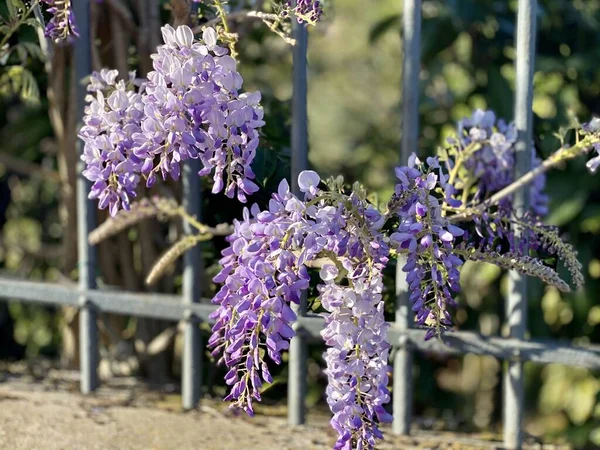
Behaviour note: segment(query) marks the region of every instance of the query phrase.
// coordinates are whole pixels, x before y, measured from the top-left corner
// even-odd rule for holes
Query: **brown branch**
[[[96,2],[92,2],[90,6],[90,24],[91,44],[91,49],[92,69],[96,71],[100,71],[103,66],[99,52],[98,44],[96,46],[96,42],[98,35],[98,26],[99,6]]]
[[[57,171],[44,167],[38,164],[33,163],[17,158],[5,153],[0,153],[0,164],[3,164],[9,170],[22,175],[31,176],[38,176],[52,181],[59,182],[61,177]]]
[[[121,32],[121,28],[123,25],[121,18],[113,9],[109,13],[109,20],[112,39],[111,38],[113,57],[114,55],[114,67],[118,70],[120,77],[126,79],[129,71],[128,57],[129,41],[125,33]]]
[[[134,35],[137,29],[137,27],[134,21],[133,16],[127,6],[123,2],[122,0],[107,0],[107,3],[112,12],[118,17],[121,24],[125,30]]]
[[[181,25],[189,25],[191,22],[191,5],[190,0],[171,0],[170,4],[172,13],[172,17],[173,27],[176,28]]]
[[[153,69],[150,57],[151,53],[155,52],[159,42],[158,38],[159,34],[159,27],[158,0],[137,0],[136,6],[137,12],[140,19],[140,24],[138,29],[137,44],[137,52],[139,56],[140,64],[140,75],[144,76]]]

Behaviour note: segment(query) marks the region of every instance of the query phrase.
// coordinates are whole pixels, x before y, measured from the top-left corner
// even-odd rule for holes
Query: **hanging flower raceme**
[[[110,214],[114,216],[119,209],[129,210],[130,201],[136,194],[136,188],[139,182],[142,162],[134,153],[135,141],[133,136],[142,132],[141,123],[144,112],[142,97],[137,91],[134,83],[135,73],[131,73],[129,83],[116,80],[118,74],[116,70],[110,71],[104,69],[99,73],[95,72],[91,75],[88,89],[90,93],[87,99],[89,103],[85,111],[84,124],[78,136],[84,141],[84,149],[81,158],[86,165],[83,175],[94,183],[88,197],[99,200],[99,209],[109,208]]]
[[[203,32],[203,42],[195,42],[192,30],[186,26],[180,26],[176,30],[168,25],[162,28],[165,44],[158,47],[157,54],[152,55],[155,70],[150,72],[138,93],[129,93],[117,88],[108,99],[105,93],[97,95],[86,111],[85,126],[80,135],[88,148],[84,160],[88,166],[87,175],[94,183],[101,179],[109,189],[109,200],[100,204],[101,209],[109,205],[112,216],[121,208],[127,208],[129,197],[133,196],[140,177],[145,177],[147,188],[156,182],[157,175],[179,179],[182,161],[199,158],[204,166],[198,175],[205,176],[213,173],[213,193],[224,191],[228,197],[236,196],[240,202],[246,202],[246,196],[257,191],[259,187],[252,181],[255,177],[251,167],[259,141],[258,128],[264,124],[259,92],[241,93],[242,79],[236,69],[236,61],[227,54],[228,50],[217,45],[215,31],[209,27]],[[91,78],[90,90],[101,91],[107,86],[115,85],[116,71],[105,71]],[[125,160],[129,162],[118,167],[118,176],[113,176],[113,170],[105,170],[107,163],[114,165]],[[117,133],[116,127],[128,136],[125,144],[120,139],[112,139],[112,134]],[[92,189],[91,198],[99,197],[98,190],[106,188],[101,184]],[[95,172],[100,168],[101,174]]]
[[[396,185],[394,195],[390,203],[390,211],[399,218],[398,228],[390,237],[390,241],[397,251],[406,255],[406,262],[402,270],[407,273],[407,280],[413,309],[416,313],[416,324],[430,326],[425,339],[429,339],[451,324],[449,307],[457,306],[453,296],[460,291],[459,268],[464,261],[453,252],[456,243],[464,234],[464,230],[450,223],[443,213],[442,204],[446,203],[456,208],[460,203],[453,199],[454,189],[448,182],[448,176],[443,171],[436,158],[428,158],[427,164],[422,163],[413,153],[407,166],[397,168],[395,172],[400,182]]]
[[[246,208],[242,222],[236,220],[234,233],[227,239],[231,245],[223,251],[223,257],[220,262],[222,269],[213,281],[224,284],[212,302],[220,306],[211,316],[216,322],[208,345],[213,348],[213,355],[222,354],[220,361],[229,368],[225,382],[233,387],[226,399],[234,401],[234,405],[253,415],[252,399],[260,400],[260,390],[264,381],[271,382],[271,376],[265,359],[266,355],[278,365],[281,361],[281,351],[289,347],[289,341],[295,334],[290,325],[297,319],[289,305],[299,303],[302,290],[308,287],[309,277],[305,267],[298,263],[298,255],[293,251],[302,235],[306,222],[304,218],[305,206],[291,193],[284,179],[270,202],[268,211],[259,211],[255,205],[252,209],[253,217]]]
[[[323,333],[328,349],[326,356],[330,381],[328,400],[334,414],[332,423],[339,433],[338,448],[370,446],[381,436],[376,423],[390,419],[383,406],[389,399],[387,372],[389,345],[385,342],[386,326],[383,315],[381,272],[387,261],[389,251],[380,230],[384,217],[356,193],[347,195],[335,190],[322,191],[319,187],[320,179],[315,172],[305,171],[299,175],[299,187],[305,194],[304,202],[290,193],[287,183],[283,181],[271,200],[267,212],[252,208],[252,217],[246,209],[243,221],[235,223],[235,232],[229,239],[231,245],[223,251],[222,270],[214,280],[225,284],[213,300],[219,307],[212,317],[216,321],[209,344],[229,369],[225,381],[234,387],[226,398],[252,415],[252,399],[259,400],[262,383],[271,379],[264,357],[268,355],[276,364],[281,361],[280,351],[288,348],[288,341],[294,334],[291,325],[297,318],[289,306],[299,302],[301,291],[309,286],[308,267],[316,261],[325,259],[319,274],[324,283],[318,287],[322,306],[329,312]],[[339,284],[342,279],[348,279],[348,287]]]
[[[211,27],[203,31],[203,42],[195,42],[192,30],[186,26],[180,26],[176,30],[166,25],[162,30],[165,45],[159,46],[157,54],[153,55],[155,71],[149,73],[144,100],[145,117],[142,122],[143,132],[135,136],[139,146],[135,151],[136,155],[145,162],[141,171],[147,178],[147,185],[153,185],[157,173],[177,179],[180,173],[180,163],[190,158],[200,158],[204,166],[199,175],[207,175],[214,171],[213,194],[225,190],[227,197],[234,197],[237,192],[237,199],[245,203],[247,194],[252,194],[258,190],[251,167],[259,143],[258,128],[264,124],[259,92],[241,93],[242,79],[236,68],[236,61],[228,53],[228,49],[218,46],[216,32]]]
[[[387,422],[392,419],[382,406],[389,401],[388,380],[388,359],[390,346],[386,340],[387,325],[384,315],[382,272],[388,261],[389,248],[381,231],[385,218],[378,210],[366,202],[359,187],[355,185],[352,194],[337,196],[334,189],[326,193],[317,191],[318,178],[300,177],[299,186],[305,193],[305,199],[314,203],[322,197],[316,204],[319,209],[317,215],[319,228],[327,230],[325,250],[320,252],[330,259],[320,270],[319,275],[324,284],[318,286],[320,303],[328,313],[325,317],[326,325],[321,334],[328,348],[324,356],[327,366],[328,384],[326,392],[327,400],[333,414],[331,424],[339,434],[335,449],[374,448],[377,439],[383,438],[378,426],[379,422]],[[312,235],[309,230],[306,239],[312,243]],[[314,240],[323,236],[321,230]]]
[[[386,339],[387,324],[384,317],[384,305],[381,294],[383,287],[381,270],[387,258],[380,258],[380,263],[373,263],[373,259],[365,253],[362,258],[347,258],[341,265],[349,285],[338,284],[339,270],[335,265],[325,265],[319,275],[326,284],[319,286],[319,300],[329,314],[325,316],[326,325],[321,334],[328,348],[324,356],[327,366],[328,384],[326,389],[327,401],[333,414],[331,421],[332,427],[340,434],[334,449],[374,448],[377,439],[383,439],[379,426],[379,422],[390,422],[392,418],[383,405],[389,401],[388,378],[388,359],[390,346]],[[382,248],[388,248],[382,243],[374,242]]]
[[[45,36],[51,38],[55,43],[68,42],[79,36],[71,3],[71,0],[40,0],[49,6],[47,10],[52,16],[45,28]]]

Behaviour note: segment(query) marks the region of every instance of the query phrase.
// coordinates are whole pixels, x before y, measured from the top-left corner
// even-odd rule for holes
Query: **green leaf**
[[[12,0],[8,2],[6,2],[6,3],[8,15],[8,21],[10,22],[15,22],[18,16],[18,11],[16,6],[13,2]]]
[[[423,22],[422,29],[422,56],[421,60],[423,64],[427,64],[441,52],[451,46],[457,38],[459,33],[450,15],[444,15],[432,20],[427,20]]]
[[[43,26],[41,22],[34,18],[29,18],[24,21],[23,22],[24,25],[28,25],[33,27],[36,28],[43,28]]]
[[[0,77],[0,98],[9,98],[14,95],[18,95],[25,104],[32,106],[38,106],[40,102],[40,94],[37,82],[33,74],[28,70],[21,66],[11,66],[9,70]]]
[[[32,42],[21,42],[14,47],[18,49],[17,50],[19,55],[21,58],[21,52],[25,52],[25,57],[20,59],[24,63],[28,54],[31,58],[40,60],[44,60],[45,56],[40,47],[36,43]]]
[[[584,233],[589,233],[596,234],[600,233],[600,205],[590,205],[585,208],[582,214],[580,226],[580,231]]]
[[[400,14],[395,14],[382,20],[372,27],[369,33],[369,41],[371,45],[375,44],[385,33],[393,27],[399,31],[401,26],[400,21]]]
[[[10,0],[10,4],[11,2],[13,6],[18,9],[25,9],[25,5],[22,0]]]
[[[256,180],[260,185],[264,186],[268,180],[273,176],[277,168],[277,155],[272,150],[262,147],[257,148],[255,159],[252,164],[252,168],[256,176]]]
[[[18,57],[22,64],[24,64],[27,62],[27,58],[28,54],[27,51],[24,46],[23,46],[19,44],[14,47],[13,47],[12,51],[14,51],[17,53]]]

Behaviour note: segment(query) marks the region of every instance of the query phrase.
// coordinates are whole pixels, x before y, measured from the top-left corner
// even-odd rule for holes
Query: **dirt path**
[[[0,386],[0,448],[15,450],[49,450],[68,449],[95,450],[114,449],[125,450],[150,449],[154,450],[177,449],[235,450],[244,448],[269,450],[327,448],[326,444],[332,440],[323,429],[288,429],[283,418],[259,416],[257,420],[249,420],[242,416],[233,417],[226,411],[219,411],[212,405],[205,405],[202,410],[185,413],[169,410],[170,399],[163,400],[164,404],[153,407],[127,405],[130,401],[123,396],[107,398],[108,390],[104,389],[95,397],[83,397],[76,393],[60,392],[50,392],[15,383]]]
[[[190,449],[209,450],[320,450],[331,449],[335,438],[328,426],[328,418],[323,412],[309,416],[308,426],[289,428],[285,420],[285,411],[280,408],[267,408],[260,410],[256,417],[251,419],[243,415],[235,416],[220,401],[204,401],[199,411],[181,412],[179,395],[149,391],[132,379],[119,379],[106,384],[94,396],[82,396],[77,391],[77,374],[72,372],[52,371],[32,376],[16,376],[0,371],[0,449],[13,450],[182,450]],[[459,435],[447,433],[440,435],[419,432],[412,438],[394,438],[387,430],[386,441],[380,449],[498,449],[497,444],[478,441]],[[528,448],[557,450],[557,446],[542,446],[538,444]]]

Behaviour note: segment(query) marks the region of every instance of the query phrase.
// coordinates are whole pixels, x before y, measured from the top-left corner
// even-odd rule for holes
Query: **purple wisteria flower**
[[[309,286],[308,272],[298,261],[298,255],[292,250],[301,235],[305,206],[289,192],[289,187],[284,179],[279,187],[278,193],[274,194],[267,211],[259,211],[255,204],[252,208],[252,217],[248,208],[244,209],[243,221],[234,221],[235,231],[228,239],[231,245],[223,251],[223,258],[219,261],[223,269],[214,279],[216,283],[225,283],[212,301],[220,306],[210,317],[216,321],[209,343],[214,355],[222,354],[220,361],[229,368],[225,381],[233,387],[225,400],[234,400],[233,405],[245,410],[249,415],[253,415],[252,399],[260,400],[260,390],[264,381],[271,383],[272,379],[264,355],[279,365],[281,361],[281,351],[289,348],[289,340],[296,334],[291,326],[297,317],[289,305],[300,302],[301,291]]]
[[[382,286],[382,271],[388,260],[389,249],[380,231],[384,218],[381,213],[355,194],[319,190],[320,177],[314,171],[305,171],[299,175],[299,186],[305,195],[303,201],[290,193],[287,182],[283,181],[270,201],[268,211],[261,211],[255,206],[245,211],[243,221],[235,222],[235,233],[228,239],[231,245],[223,251],[222,270],[214,280],[225,284],[213,300],[219,306],[213,317],[216,321],[209,344],[229,369],[225,381],[234,387],[226,398],[252,415],[252,399],[259,400],[261,383],[272,381],[263,355],[277,363],[281,361],[280,352],[288,348],[288,341],[294,334],[292,323],[297,319],[290,306],[299,302],[301,291],[309,286],[308,265],[317,258],[328,258],[331,262],[323,265],[320,271],[321,284],[318,288],[322,305],[328,312],[323,336],[329,348],[325,355],[330,383],[327,391],[328,401],[334,415],[331,423],[340,435],[336,448],[372,448],[376,439],[381,438],[378,422],[391,420],[383,406],[389,399],[387,367],[389,345],[385,340],[387,326],[383,317]],[[346,278],[348,285],[337,284]]]
[[[443,193],[442,201],[455,207],[461,204],[453,199],[454,189],[448,182],[448,178],[436,158],[427,158],[427,164],[422,163],[413,153],[407,166],[396,168],[396,175],[399,180],[391,203],[394,207],[393,211],[399,219],[398,229],[390,235],[391,245],[397,249],[399,253],[405,253],[407,258],[402,270],[407,273],[407,280],[413,309],[416,313],[416,324],[430,326],[425,339],[429,339],[451,324],[451,319],[448,308],[457,306],[452,294],[460,292],[459,269],[464,261],[453,252],[457,239],[464,235],[464,230],[450,223],[443,213],[439,197]]]
[[[213,194],[225,190],[227,197],[236,197],[242,202],[246,202],[246,196],[258,190],[251,167],[259,143],[258,128],[264,124],[259,92],[249,93],[240,93],[243,80],[236,68],[236,61],[228,53],[228,49],[217,46],[217,34],[211,27],[203,31],[203,43],[194,42],[193,30],[186,26],[180,26],[176,30],[166,25],[162,30],[165,45],[159,46],[157,54],[153,55],[155,71],[149,73],[144,99],[145,107],[145,116],[142,122],[143,132],[134,137],[139,145],[135,152],[144,162],[142,173],[148,177],[147,184],[153,185],[156,173],[178,179],[181,162],[191,158],[200,158],[204,166],[199,175],[207,175],[214,171]]]
[[[134,153],[135,141],[133,136],[141,131],[141,120],[144,114],[144,107],[141,95],[128,87],[123,81],[116,81],[117,71],[104,70],[99,73],[92,74],[88,88],[88,105],[85,111],[84,124],[78,136],[84,141],[84,149],[81,158],[86,164],[83,175],[94,183],[88,197],[99,200],[99,209],[109,208],[110,214],[114,216],[119,209],[129,210],[130,200],[136,196],[136,188],[140,179],[139,173],[143,163]],[[132,72],[131,79],[136,76]]]
[[[322,2],[318,0],[296,0],[295,6],[293,0],[286,0],[282,7],[281,14],[284,17],[294,16],[299,23],[303,23],[316,24],[320,19],[323,13]]]
[[[45,36],[51,38],[55,43],[70,42],[75,38],[79,36],[71,3],[71,0],[40,0],[49,6],[47,10],[52,16],[45,28]]]
[[[471,116],[460,121],[457,128],[458,142],[452,137],[450,143],[459,145],[459,151],[469,153],[465,157],[465,166],[476,179],[476,191],[472,199],[480,201],[510,184],[514,180],[515,146],[517,139],[517,132],[514,123],[507,123],[502,119],[496,119],[496,114],[492,110],[484,111],[477,108]],[[545,174],[535,178],[530,189],[530,210],[536,215],[541,217],[548,213],[548,196],[544,193],[545,183]],[[506,212],[510,212],[512,204],[511,198],[507,197],[498,206]],[[535,149],[532,144],[531,152],[532,168],[536,167],[542,162],[535,156]]]
[[[102,93],[87,108],[86,125],[80,135],[90,147],[83,158],[87,165],[86,176],[95,182],[100,178],[114,191],[107,203],[101,203],[101,208],[109,204],[112,216],[122,207],[127,208],[128,201],[121,195],[133,196],[140,177],[145,177],[147,188],[155,184],[157,177],[179,179],[182,161],[200,158],[204,166],[198,175],[205,176],[213,173],[213,193],[225,191],[226,196],[245,202],[247,196],[259,190],[251,167],[259,142],[258,128],[264,124],[259,92],[245,93],[240,92],[243,80],[236,68],[236,61],[228,54],[228,50],[217,45],[217,35],[213,28],[204,29],[202,42],[195,42],[192,30],[185,25],[175,29],[167,25],[161,29],[164,42],[152,56],[155,70],[149,73],[143,84],[131,79],[129,85],[140,85],[138,94],[112,93],[111,104]],[[117,86],[116,71],[104,71],[91,77],[89,90],[99,92]],[[118,150],[125,157],[107,156],[107,152],[118,142],[104,142],[119,128],[127,135],[126,150]],[[119,177],[111,177],[105,170],[106,158],[122,163],[118,169]],[[105,186],[95,186],[90,196],[99,198],[98,190]],[[94,145],[103,150],[93,150]],[[118,118],[126,122],[114,122]],[[100,174],[95,173],[101,167]]]

